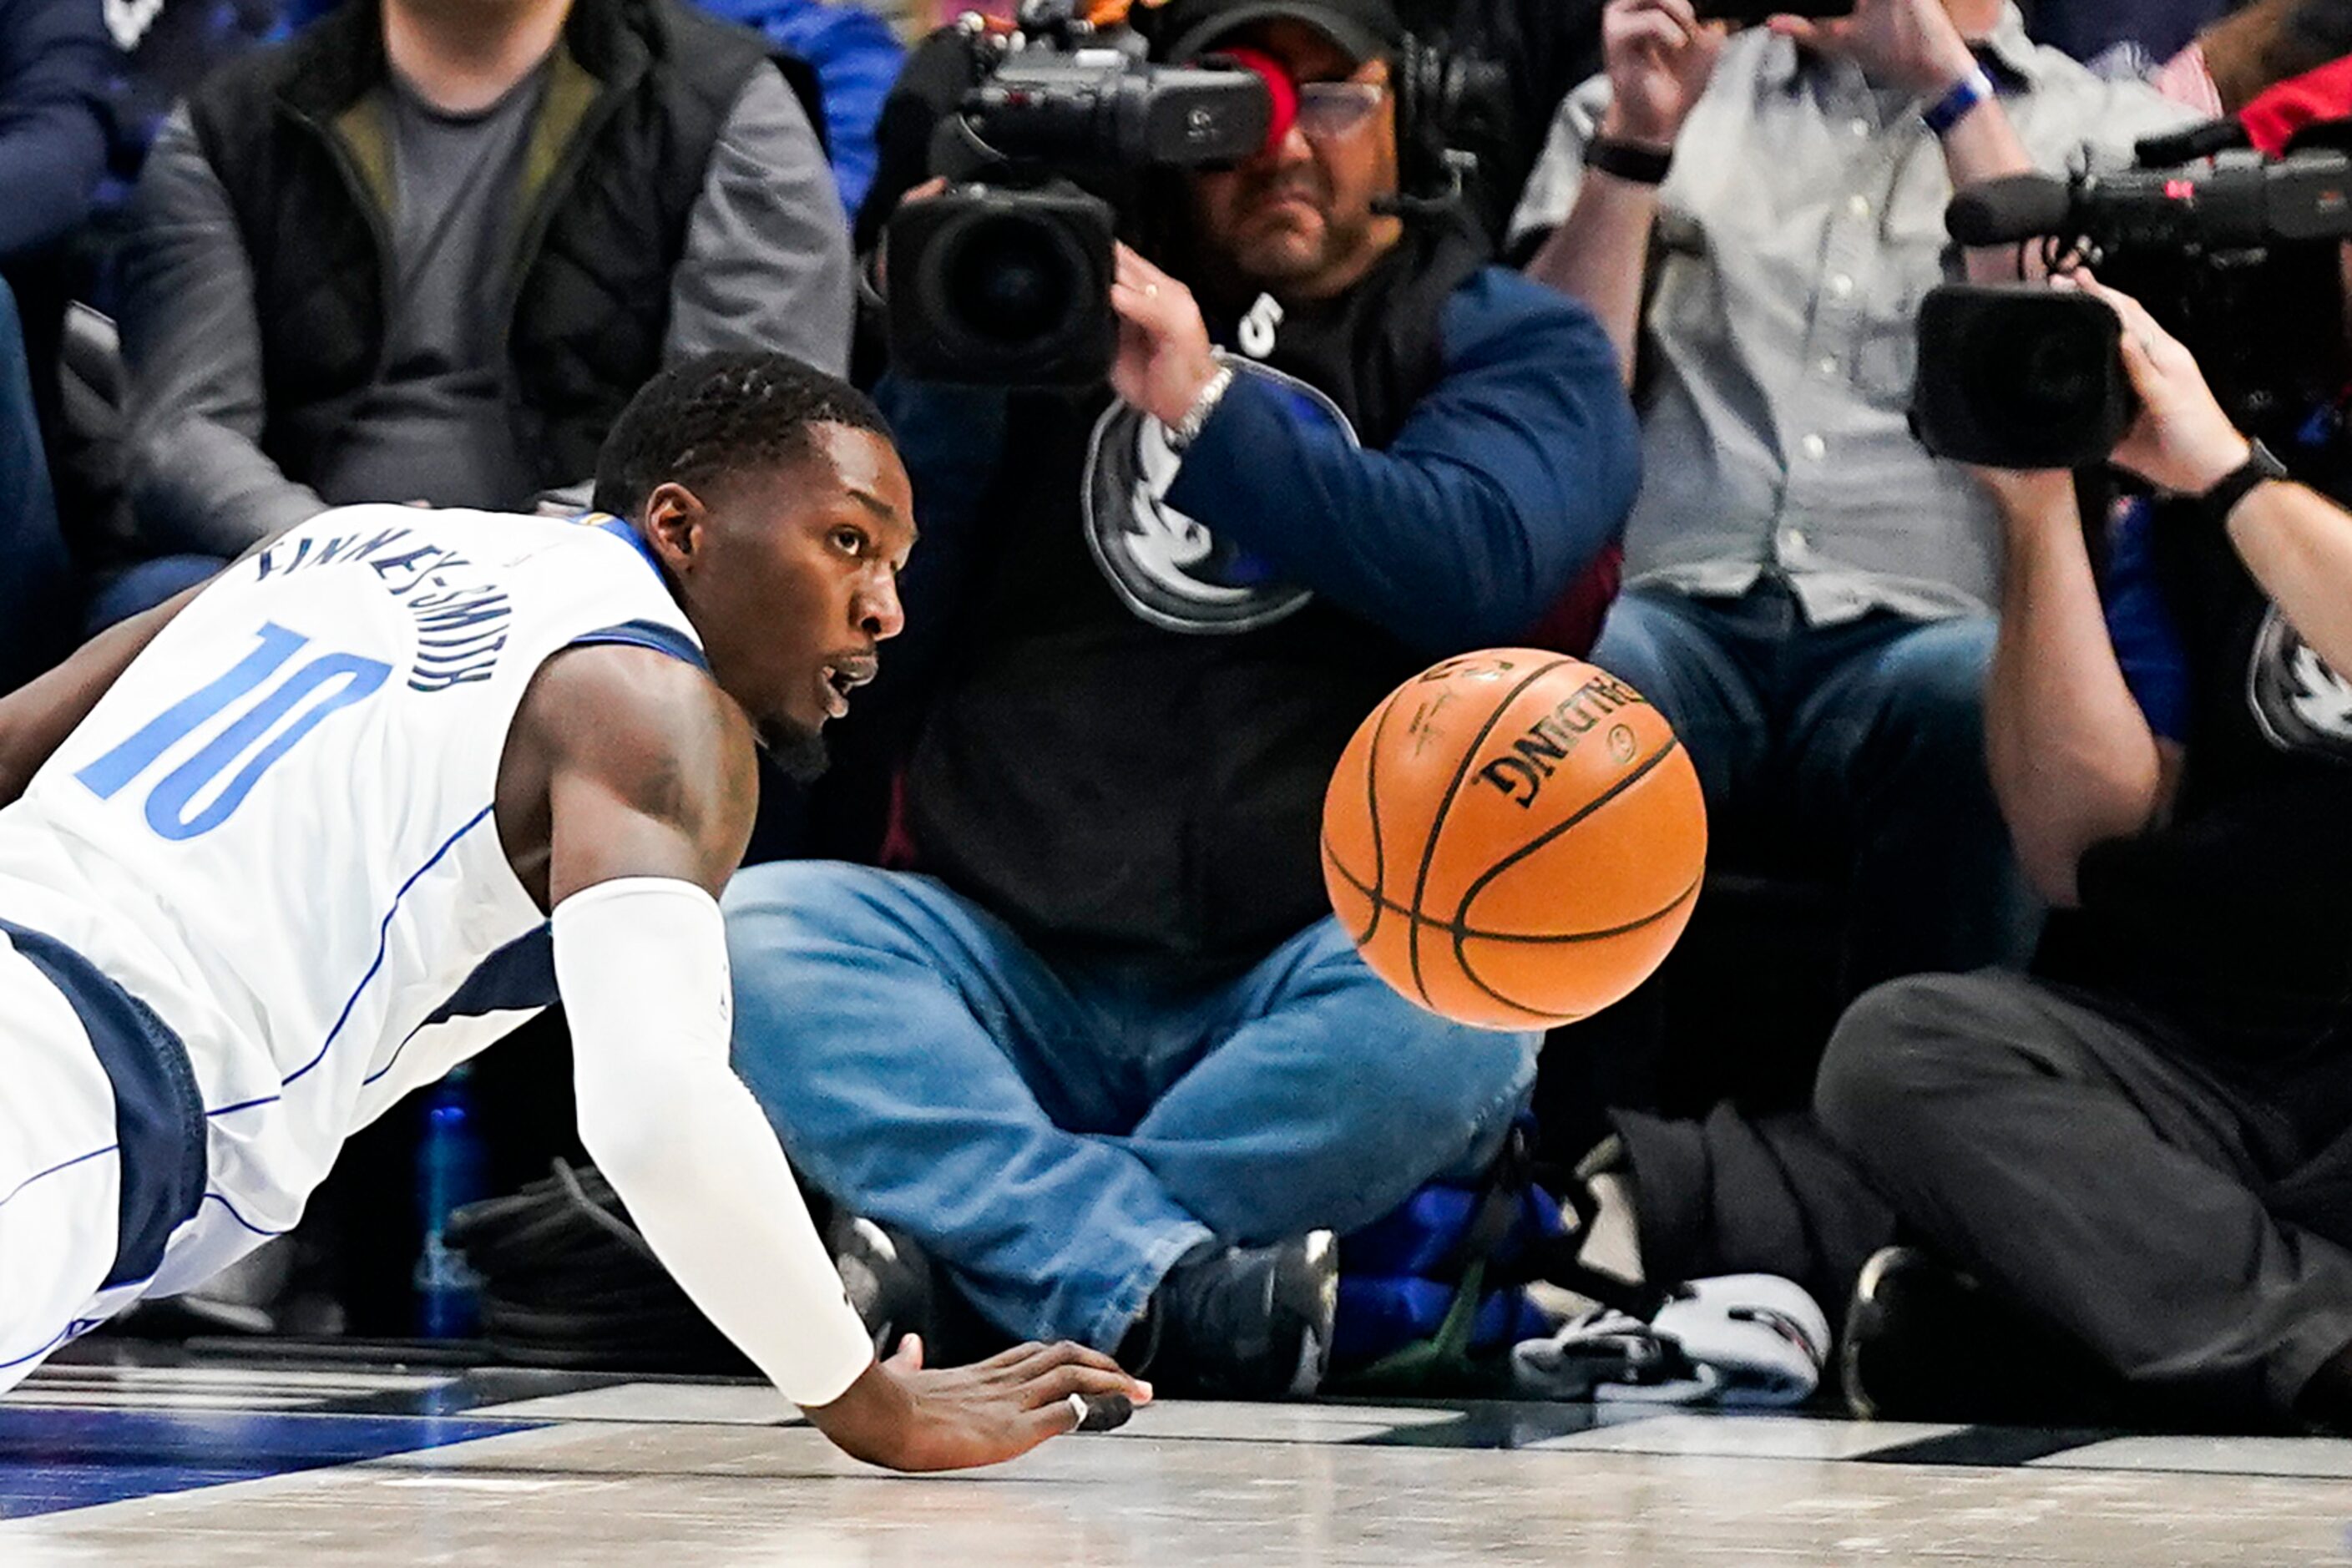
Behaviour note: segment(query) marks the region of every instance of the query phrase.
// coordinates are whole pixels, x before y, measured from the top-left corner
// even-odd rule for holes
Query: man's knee
[[[791,859],[755,866],[736,873],[722,895],[730,954],[740,974],[746,964],[756,968],[780,959],[805,955],[814,949],[886,944],[905,935],[906,921],[895,911],[903,896],[902,875],[847,862]]]
[[[1593,661],[1661,707],[1672,722],[1681,720],[1663,705],[1673,700],[1695,655],[1691,644],[1702,634],[1678,613],[1672,600],[1661,595],[1634,593],[1621,595],[1610,609],[1591,654]]]
[[[1532,1083],[1541,1034],[1496,1031],[1459,1025],[1412,1005],[1371,972],[1336,923],[1328,921],[1308,955],[1302,993],[1339,988],[1356,992],[1359,1003],[1331,1019],[1338,1034],[1326,1044],[1346,1070],[1333,1075],[1334,1090],[1386,1108],[1402,1124],[1460,1130],[1473,1139],[1513,1114]]]
[[[2002,994],[2012,982],[1986,975],[1915,975],[1882,984],[1859,996],[1842,1016],[1823,1057],[1814,1090],[1814,1112],[1825,1131],[1850,1153],[1868,1163],[1875,1153],[1895,1156],[1933,1132],[1944,1118],[1943,1096],[1972,1080],[1990,1079],[2023,1065],[2008,1044],[2002,1015],[2012,1011]]]
[[[1957,759],[1967,764],[1971,776],[1981,776],[1984,739],[1984,699],[1995,633],[1994,624],[1987,617],[1972,617],[1937,623],[1908,635],[1886,658],[1878,673],[1887,689],[1885,710],[1895,731],[1913,752],[1940,763]]]

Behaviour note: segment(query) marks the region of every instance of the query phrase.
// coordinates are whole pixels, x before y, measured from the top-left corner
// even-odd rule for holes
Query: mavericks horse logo
[[[1181,461],[1160,421],[1116,401],[1096,424],[1083,479],[1084,527],[1089,549],[1101,573],[1132,614],[1161,629],[1198,635],[1232,635],[1272,625],[1300,610],[1313,597],[1311,591],[1282,580],[1266,561],[1167,503]],[[1323,393],[1288,374],[1246,360],[1228,359],[1237,376],[1260,378],[1274,386],[1295,419],[1324,426],[1355,446],[1357,436],[1336,404]]]
[[[2265,737],[2281,751],[2316,753],[2352,763],[2352,681],[2327,666],[2273,605],[2257,636],[2248,674],[2248,702]]]

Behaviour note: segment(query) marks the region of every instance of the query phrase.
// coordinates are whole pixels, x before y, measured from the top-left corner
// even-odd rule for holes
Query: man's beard
[[[1286,192],[1304,197],[1320,219],[1320,235],[1301,251],[1286,238],[1264,237],[1232,253],[1230,264],[1243,284],[1253,289],[1291,283],[1318,275],[1355,237],[1332,210],[1331,191],[1317,171],[1306,169],[1279,172],[1255,181],[1236,196],[1235,210],[1250,212]]]
[[[814,782],[826,771],[830,761],[828,748],[821,728],[805,727],[788,720],[770,719],[757,727],[758,743],[772,764],[790,781],[803,784]]]

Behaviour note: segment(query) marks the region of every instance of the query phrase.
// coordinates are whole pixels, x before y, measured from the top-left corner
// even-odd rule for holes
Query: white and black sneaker
[[[1121,1346],[1120,1360],[1166,1392],[1200,1396],[1246,1399],[1303,1397],[1318,1390],[1328,1367],[1338,1299],[1338,1243],[1332,1231],[1319,1230],[1274,1246],[1230,1248],[1178,1264],[1163,1279],[1144,1315]]]

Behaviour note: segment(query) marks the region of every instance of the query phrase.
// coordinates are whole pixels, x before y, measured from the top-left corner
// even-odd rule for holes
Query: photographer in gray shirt
[[[1626,593],[1612,609],[1593,658],[1657,702],[1687,743],[1727,840],[1791,845],[1814,864],[1848,868],[1843,995],[1896,975],[2021,958],[2032,917],[1985,775],[1982,707],[2000,549],[1992,506],[1965,471],[1929,458],[1907,430],[1916,306],[1947,268],[1943,210],[1956,185],[2036,167],[2058,174],[2081,158],[2126,162],[2133,141],[2190,118],[2146,88],[2102,81],[2026,37],[2018,9],[1999,0],[1861,0],[1851,17],[1811,22],[1785,16],[1737,34],[1696,18],[1687,0],[1612,0],[1604,16],[1605,71],[1565,102],[1511,227],[1530,274],[1585,300],[1609,328],[1631,377],[1641,341],[1645,483],[1627,529]],[[1969,256],[1970,269],[2014,276],[2019,256]]]
[[[125,270],[124,348],[131,374],[125,481],[142,534],[152,546],[220,557],[334,503],[421,500],[442,506],[526,510],[540,493],[583,489],[596,447],[621,406],[663,364],[711,349],[781,349],[836,373],[845,361],[854,297],[845,222],[810,118],[762,39],[672,0],[350,0],[292,40],[211,77],[171,119],[145,167]]]

